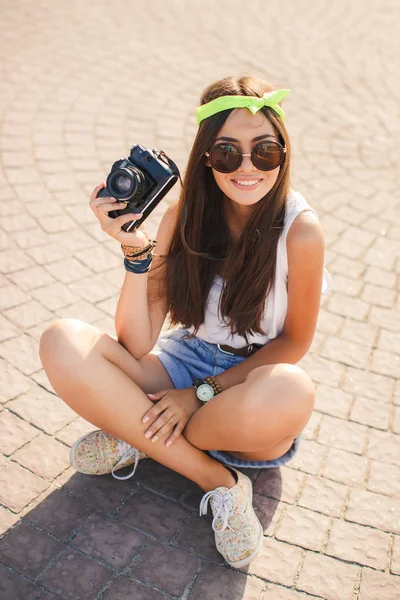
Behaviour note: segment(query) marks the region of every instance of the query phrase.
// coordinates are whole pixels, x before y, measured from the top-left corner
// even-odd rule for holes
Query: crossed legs
[[[43,334],[40,343],[40,357],[49,379],[58,395],[74,410],[85,419],[142,451],[155,460],[197,483],[206,492],[222,485],[230,487],[236,483],[231,472],[203,451],[209,449],[229,450],[249,459],[264,460],[254,456],[274,454],[273,447],[283,443],[290,446],[293,439],[304,427],[311,414],[314,399],[312,383],[305,373],[293,365],[271,365],[253,370],[244,383],[223,392],[194,414],[180,437],[168,449],[164,443],[169,434],[161,437],[155,444],[145,438],[144,433],[148,426],[142,423],[141,418],[153,404],[145,394],[173,387],[171,380],[158,358],[150,354],[137,361],[114,339],[91,325],[72,319],[62,319],[49,326]]]

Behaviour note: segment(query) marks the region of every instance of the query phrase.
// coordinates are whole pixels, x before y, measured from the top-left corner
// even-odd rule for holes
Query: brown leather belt
[[[229,347],[231,346],[217,344],[218,349],[222,352],[228,354],[236,356],[247,357],[251,356],[253,354],[262,347],[262,344],[250,344],[246,346],[239,348]]]

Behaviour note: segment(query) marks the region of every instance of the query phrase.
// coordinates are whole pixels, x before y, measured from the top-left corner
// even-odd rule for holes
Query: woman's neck
[[[224,204],[224,212],[227,224],[234,240],[237,240],[242,232],[249,218],[253,211],[254,207],[252,206],[243,206],[236,203],[231,200],[225,196],[223,200]]]

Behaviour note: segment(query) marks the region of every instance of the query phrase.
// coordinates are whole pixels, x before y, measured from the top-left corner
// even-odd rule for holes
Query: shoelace
[[[214,497],[216,501],[216,511],[212,523],[212,527],[215,532],[223,532],[227,527],[232,531],[234,531],[232,527],[228,524],[228,520],[233,510],[232,501],[233,500],[232,493],[221,494],[218,490],[212,490],[204,495],[200,503],[200,516],[207,514],[209,500]],[[215,525],[218,517],[222,519],[223,524],[221,529],[216,529]]]
[[[114,478],[118,480],[126,480],[132,477],[135,473],[140,457],[140,451],[137,449],[131,446],[122,440],[118,440],[118,447],[121,458],[112,469],[111,473]],[[125,476],[120,475],[116,475],[114,471],[118,470],[118,469],[122,463],[134,456],[135,457],[135,461],[132,472]]]

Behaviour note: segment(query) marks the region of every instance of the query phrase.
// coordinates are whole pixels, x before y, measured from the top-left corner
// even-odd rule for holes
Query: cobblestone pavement
[[[392,600],[400,598],[400,274],[399,111],[398,28],[400,6],[397,0],[287,0],[280,3],[230,0],[123,2],[119,1],[1,0],[0,182],[1,186],[0,279],[0,447],[1,455],[0,484],[0,598],[7,600],[93,599],[292,600],[311,598],[331,600]],[[118,244],[103,233],[88,207],[89,192],[104,178],[115,159],[126,154],[132,142],[164,149],[183,169],[196,128],[194,109],[203,88],[218,77],[249,72],[270,78],[275,84],[294,90],[285,103],[294,150],[293,185],[315,206],[326,231],[328,267],[334,278],[335,292],[323,302],[313,346],[301,363],[317,384],[316,408],[305,431],[298,457],[282,469],[254,472],[255,502],[266,534],[260,557],[240,573],[227,567],[214,547],[210,520],[198,518],[199,487],[150,460],[141,463],[135,478],[126,482],[80,476],[69,467],[69,445],[92,427],[68,408],[55,394],[38,360],[38,340],[45,327],[57,317],[79,317],[112,334],[117,295],[124,273]],[[165,202],[149,221],[150,234],[155,233]],[[178,186],[169,193],[169,200],[177,198]]]

